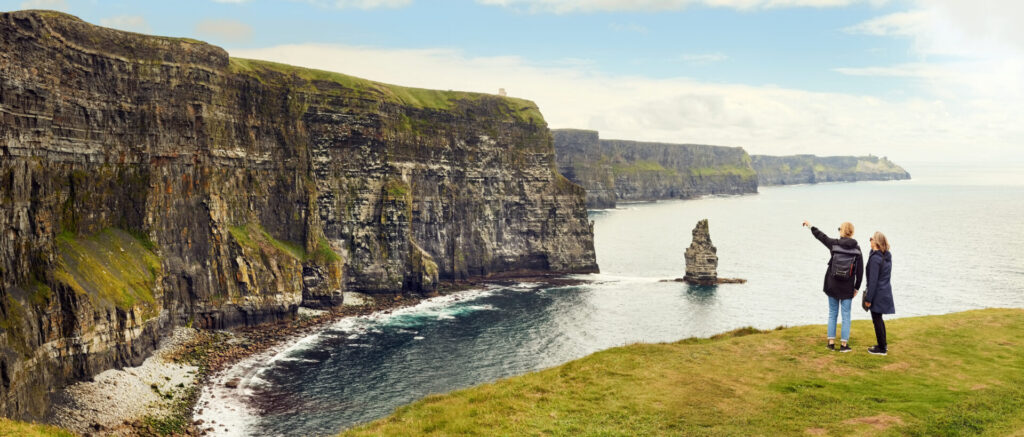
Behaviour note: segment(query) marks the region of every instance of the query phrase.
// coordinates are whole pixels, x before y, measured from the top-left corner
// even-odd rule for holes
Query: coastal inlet
[[[276,360],[251,363],[235,393],[222,401],[245,414],[240,434],[271,435],[284,434],[333,435],[342,429],[385,416],[396,408],[434,393],[443,393],[563,363],[603,349],[638,342],[671,342],[690,337],[704,337],[748,326],[760,329],[824,323],[828,303],[821,289],[820,269],[828,256],[799,223],[808,216],[821,223],[855,222],[863,246],[872,229],[884,230],[894,245],[893,289],[903,317],[946,313],[986,307],[1024,307],[1018,284],[1024,282],[1024,267],[1018,258],[1004,256],[1024,244],[1024,234],[1003,232],[1024,213],[1024,186],[949,185],[944,173],[918,171],[923,177],[909,182],[871,182],[763,188],[757,196],[717,197],[692,200],[621,204],[616,210],[591,210],[601,274],[578,276],[585,284],[558,287],[524,284],[490,287],[425,302],[421,306],[337,323],[275,354]],[[690,225],[706,218],[713,229],[720,270],[749,279],[749,283],[717,287],[658,281],[679,276],[684,268],[682,251],[694,241]],[[935,263],[959,264],[978,275],[976,281],[964,282],[959,271],[934,269]],[[841,208],[849,202],[877,205],[888,211],[884,219],[868,210]],[[935,239],[933,229],[953,229],[965,220],[979,225]],[[851,343],[863,346],[874,340],[873,331],[852,331]],[[868,320],[867,313],[853,312],[854,320]],[[947,205],[959,205],[953,214]]]

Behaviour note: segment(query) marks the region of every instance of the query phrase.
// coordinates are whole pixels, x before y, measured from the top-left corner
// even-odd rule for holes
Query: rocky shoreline
[[[222,424],[194,419],[194,413],[202,411],[203,405],[198,405],[200,390],[210,384],[221,383],[217,377],[225,371],[243,360],[307,335],[343,318],[385,313],[418,304],[427,298],[455,294],[489,285],[510,285],[521,282],[541,283],[545,286],[565,286],[581,284],[584,280],[551,273],[517,272],[445,283],[432,295],[380,295],[364,296],[363,304],[313,310],[301,308],[296,318],[229,330],[206,330],[178,327],[140,367],[107,370],[91,381],[77,383],[62,390],[57,396],[51,423],[81,435],[178,435],[197,436],[206,435]],[[116,399],[107,394],[116,389]],[[231,388],[229,379],[224,385]]]
[[[55,395],[51,423],[81,435],[133,435],[134,423],[146,418],[152,421],[161,421],[175,414],[176,406],[181,404],[198,381],[199,367],[174,359],[184,346],[194,341],[198,331],[188,328],[176,328],[172,334],[164,339],[154,353],[139,366],[120,369],[110,369],[95,376],[92,380],[79,382],[65,388]]]

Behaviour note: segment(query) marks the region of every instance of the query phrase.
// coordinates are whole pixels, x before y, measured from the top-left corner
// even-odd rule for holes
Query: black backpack
[[[830,265],[830,273],[833,278],[842,281],[847,281],[853,278],[855,273],[855,265],[857,257],[861,255],[860,250],[853,248],[846,248],[839,245],[834,245],[831,250],[832,254]]]

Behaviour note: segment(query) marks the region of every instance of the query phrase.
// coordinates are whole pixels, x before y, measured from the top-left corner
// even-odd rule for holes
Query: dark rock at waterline
[[[240,384],[241,381],[240,378],[235,378],[228,380],[224,385],[229,388],[237,388]]]
[[[744,284],[748,281],[746,279],[734,278],[716,278],[714,283],[698,283],[693,285],[709,285],[732,284]],[[683,278],[676,278],[674,279],[667,279],[661,280],[658,282],[669,282],[692,283]]]

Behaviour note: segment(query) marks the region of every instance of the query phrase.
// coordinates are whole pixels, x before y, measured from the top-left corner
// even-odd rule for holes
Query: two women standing
[[[850,352],[849,344],[852,300],[859,291],[864,273],[864,260],[859,244],[852,238],[854,234],[854,226],[848,222],[842,223],[838,229],[840,238],[834,240],[805,220],[803,226],[811,228],[812,235],[830,250],[830,258],[824,280],[823,290],[828,297],[829,315],[827,323],[828,349],[835,350],[836,324],[838,315],[841,311],[842,320],[840,352]],[[886,237],[877,231],[871,239],[871,250],[867,270],[868,282],[863,307],[871,310],[878,344],[868,350],[873,354],[885,355],[887,351],[886,335],[882,314],[894,314],[894,308],[890,283],[891,271],[891,255]]]

